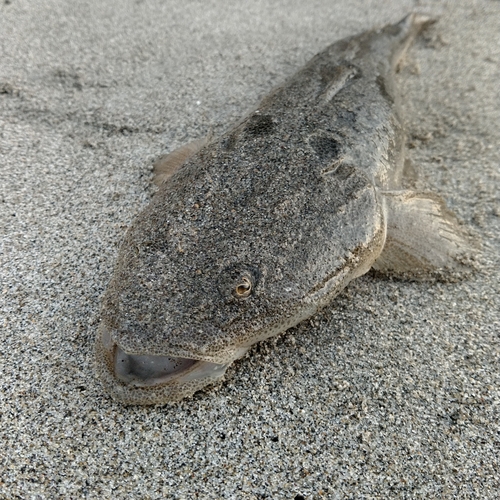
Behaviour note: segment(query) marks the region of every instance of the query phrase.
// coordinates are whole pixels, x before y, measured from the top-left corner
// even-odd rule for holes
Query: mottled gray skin
[[[330,302],[350,280],[366,272],[381,253],[386,239],[386,217],[382,192],[400,188],[404,140],[393,84],[394,67],[405,48],[427,21],[412,14],[398,24],[339,41],[320,53],[284,84],[267,96],[253,113],[194,155],[162,186],[149,205],[132,224],[123,243],[116,268],[105,297],[97,349],[98,373],[113,397],[124,402],[148,404],[180,399],[221,377],[229,363],[243,355],[251,344],[286,330]],[[184,361],[199,360],[214,363],[214,376],[167,378],[151,385],[120,380],[113,374],[117,344],[126,355],[166,356]],[[234,291],[242,283],[252,287],[247,297]]]

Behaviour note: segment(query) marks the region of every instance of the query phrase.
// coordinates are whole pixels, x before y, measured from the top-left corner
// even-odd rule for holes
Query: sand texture
[[[0,499],[96,498],[239,499],[499,498],[500,485],[500,1],[327,0],[263,2],[121,0],[72,2],[68,0],[2,0],[0,7],[0,325]],[[120,242],[129,223],[154,193],[151,170],[155,159],[188,141],[222,131],[253,107],[267,93],[333,40],[397,20],[414,8],[441,18],[412,48],[398,73],[408,131],[408,155],[421,172],[420,183],[433,186],[483,245],[477,274],[459,283],[420,283],[381,279],[370,273],[352,283],[328,309],[276,339],[258,345],[229,369],[225,382],[180,403],[157,407],[128,407],[112,402],[94,376],[93,347],[102,295],[109,280]]]

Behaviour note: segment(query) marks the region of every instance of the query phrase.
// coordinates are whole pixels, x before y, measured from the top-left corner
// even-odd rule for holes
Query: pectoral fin
[[[443,200],[433,193],[404,190],[384,192],[383,195],[387,220],[387,236],[383,251],[373,265],[374,270],[394,275],[422,279],[434,277],[444,271],[458,272],[462,273],[470,268],[470,259],[475,252],[467,236],[460,226],[455,216],[447,209]]]
[[[192,156],[198,152],[201,148],[207,144],[209,138],[208,136],[204,138],[192,141],[176,149],[170,153],[159,158],[153,165],[154,182],[158,187],[169,178]]]

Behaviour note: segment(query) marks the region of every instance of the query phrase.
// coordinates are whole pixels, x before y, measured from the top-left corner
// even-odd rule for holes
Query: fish
[[[413,12],[399,22],[337,41],[315,56],[294,75],[270,92],[256,108],[218,137],[195,141],[162,158],[154,167],[158,188],[149,205],[134,219],[123,240],[111,280],[104,295],[95,345],[96,372],[103,386],[114,400],[127,404],[164,404],[188,397],[208,385],[222,380],[228,367],[257,343],[286,331],[330,304],[349,282],[373,269],[379,273],[418,278],[465,269],[471,250],[465,230],[436,193],[406,187],[405,135],[394,75],[409,45],[434,20]]]

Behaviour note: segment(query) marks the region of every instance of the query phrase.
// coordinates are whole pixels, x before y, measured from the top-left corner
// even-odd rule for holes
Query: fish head
[[[271,183],[263,165],[253,170],[240,160],[224,168],[225,158],[197,157],[169,179],[131,226],[124,239],[113,275],[105,295],[96,347],[97,372],[112,396],[121,402],[136,404],[155,404],[180,399],[221,378],[230,364],[243,356],[254,343],[284,331],[311,315],[334,296],[354,277],[368,270],[374,241],[382,225],[372,186],[361,176],[328,176],[328,181],[318,181],[316,174],[295,160],[293,164],[304,171],[299,176],[289,168],[275,168]]]
[[[244,355],[252,344],[285,330],[298,322],[297,313],[304,309],[298,287],[291,278],[286,279],[278,268],[270,270],[257,249],[247,248],[244,241],[233,241],[220,235],[209,245],[201,245],[200,239],[194,236],[184,240],[181,248],[175,237],[165,238],[158,226],[154,227],[141,216],[132,227],[122,248],[115,272],[105,296],[97,345],[98,371],[114,398],[127,403],[150,403],[181,399],[202,387],[221,378],[230,364]]]
[[[190,394],[199,388],[222,377],[227,368],[234,360],[243,356],[254,341],[254,333],[264,326],[259,318],[275,316],[271,312],[274,303],[265,293],[266,270],[257,263],[247,264],[245,260],[228,265],[217,265],[222,257],[209,251],[197,254],[198,250],[187,245],[180,253],[178,248],[166,248],[162,251],[141,249],[134,255],[129,254],[129,245],[118,260],[118,268],[106,293],[97,345],[102,379],[103,371],[115,398],[128,402],[149,402],[153,400],[175,400]],[[274,297],[274,302],[283,304],[283,297]],[[208,266],[212,256],[215,262]]]
[[[196,201],[174,186],[157,196],[132,224],[122,245],[114,272],[104,298],[99,331],[96,345],[98,374],[113,398],[126,403],[149,404],[180,399],[221,378],[230,364],[244,355],[252,344],[283,331],[297,323],[303,295],[298,284],[298,262],[288,262],[285,240],[280,250],[271,248],[272,235],[266,238],[261,220],[249,216],[245,209],[235,210],[228,206],[219,192],[215,201]]]

